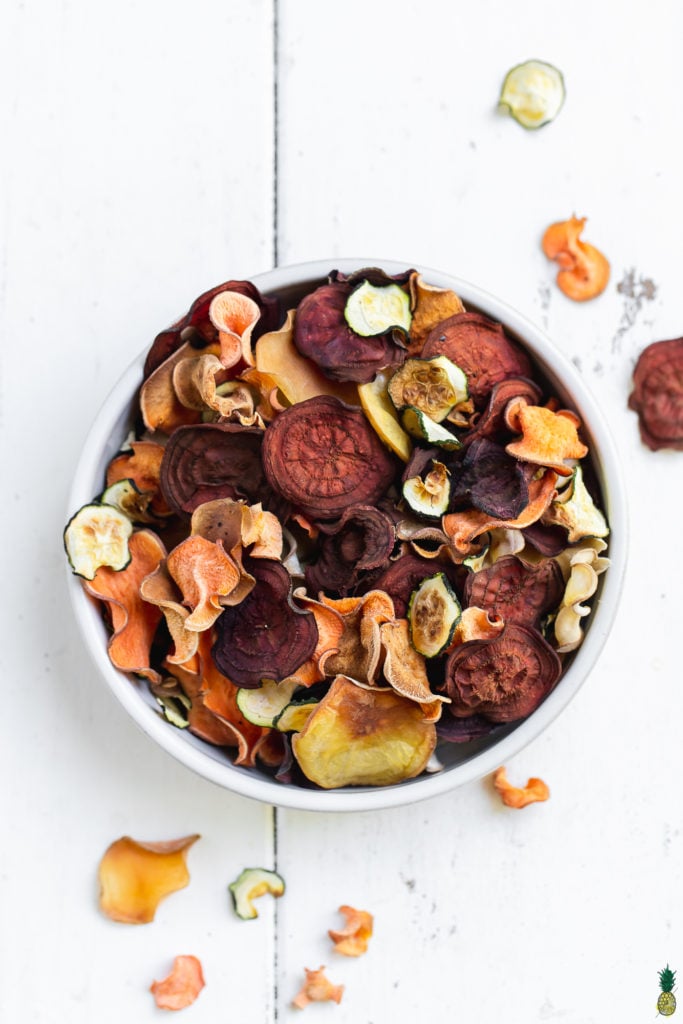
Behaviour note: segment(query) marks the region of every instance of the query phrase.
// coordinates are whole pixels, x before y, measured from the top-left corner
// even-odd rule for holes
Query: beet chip
[[[628,403],[629,407],[638,413],[640,433],[643,443],[653,451],[664,449],[683,450],[683,338],[655,342],[646,347],[639,357],[633,374],[634,388]]]
[[[240,499],[266,504],[269,491],[264,475],[260,456],[263,431],[258,428],[247,428],[237,424],[227,423],[182,426],[173,432],[166,447],[161,465],[160,482],[163,495],[170,508],[179,513],[190,514],[201,504],[221,498]]]
[[[262,296],[258,289],[251,282],[232,280],[219,285],[204,293],[195,300],[187,313],[171,327],[159,333],[156,337],[147,355],[144,367],[144,375],[145,379],[188,339],[198,350],[218,340],[218,332],[209,318],[209,308],[214,297],[224,291],[236,292],[253,300],[259,307],[261,315],[254,328],[251,339],[254,343],[264,333],[276,329],[280,321],[280,307],[277,299]]]
[[[473,442],[467,450],[459,474],[454,467],[451,494],[451,509],[461,509],[471,506],[498,520],[515,520],[529,503],[528,472],[522,463],[510,457],[502,447],[484,438],[479,438]]]
[[[559,606],[564,592],[564,582],[560,566],[553,560],[546,560],[535,566],[527,565],[515,556],[501,558],[490,567],[469,575],[464,588],[464,600],[467,605],[482,608],[501,617],[505,622],[537,628],[543,616]]]
[[[510,623],[496,639],[468,642],[459,647],[450,655],[446,667],[445,689],[452,702],[449,709],[455,717],[465,717],[478,713],[495,723],[516,721],[530,715],[547,695],[560,677],[561,665],[560,658],[537,630]]]
[[[314,615],[296,607],[291,600],[291,579],[287,570],[278,562],[265,559],[245,559],[249,572],[256,578],[256,585],[242,603],[225,609],[216,624],[216,640],[212,650],[212,657],[219,671],[240,687],[257,688],[263,679],[281,680],[292,674],[312,656],[318,641],[318,631]]]
[[[317,396],[290,407],[278,415],[266,430],[263,445],[263,463],[266,475],[272,487],[301,511],[315,520],[328,520],[340,517],[349,506],[359,504],[374,504],[385,494],[396,473],[396,464],[361,411],[329,396]]]
[[[522,399],[533,405],[538,405],[543,397],[540,387],[532,381],[522,377],[511,377],[503,380],[496,384],[489,397],[488,404],[473,428],[461,436],[462,441],[465,446],[470,444],[479,437],[485,437],[492,440],[497,440],[503,437],[508,438],[511,433],[505,422],[505,411],[510,401]]]
[[[507,377],[530,377],[532,373],[530,361],[522,349],[507,337],[502,326],[479,313],[467,312],[453,315],[433,329],[428,336],[421,354],[422,359],[444,354],[466,373],[471,397],[480,409],[484,404],[494,386]]]
[[[321,528],[320,554],[318,560],[306,568],[306,581],[310,591],[315,594],[322,590],[345,594],[373,569],[377,569],[386,563],[394,548],[396,537],[394,524],[391,517],[374,506],[361,506],[348,507],[337,524]]]
[[[406,357],[406,349],[396,342],[392,332],[366,337],[359,336],[347,323],[345,317],[346,304],[353,289],[351,284],[342,281],[321,286],[304,298],[299,305],[296,314],[294,341],[299,352],[316,363],[325,375],[334,380],[366,383],[373,379],[380,370],[400,365]]]

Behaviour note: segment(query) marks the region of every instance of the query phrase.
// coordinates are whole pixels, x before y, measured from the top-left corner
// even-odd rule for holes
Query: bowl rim
[[[616,447],[598,403],[570,360],[557,348],[545,331],[511,306],[472,283],[443,271],[393,259],[345,257],[317,260],[277,267],[249,278],[259,290],[266,293],[325,279],[333,268],[347,274],[364,267],[380,267],[391,275],[415,269],[432,285],[453,289],[467,306],[474,306],[521,338],[543,370],[559,379],[595,442],[590,454],[600,478],[610,532],[608,553],[611,568],[602,576],[599,598],[595,600],[585,638],[559,684],[533,714],[502,739],[455,766],[387,787],[352,787],[336,790],[308,789],[283,784],[257,772],[236,767],[227,759],[222,763],[187,741],[182,730],[174,729],[138,694],[138,687],[110,663],[103,637],[107,636],[96,604],[86,593],[79,578],[67,566],[68,588],[73,610],[88,652],[115,697],[142,731],[178,761],[203,778],[234,793],[283,808],[324,812],[375,810],[405,805],[435,797],[491,773],[538,737],[569,704],[594,668],[612,627],[620,599],[627,561],[628,521],[625,485]],[[101,490],[102,453],[142,381],[147,344],[109,392],[88,432],[78,460],[68,498],[67,520]]]

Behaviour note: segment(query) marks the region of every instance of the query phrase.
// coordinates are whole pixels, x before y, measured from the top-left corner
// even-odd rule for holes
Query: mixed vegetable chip
[[[413,270],[391,276],[376,267],[337,273],[282,305],[277,295],[264,296],[248,281],[230,281],[198,298],[182,321],[156,337],[146,361],[135,436],[109,463],[101,494],[73,515],[64,533],[68,557],[110,627],[110,659],[122,671],[144,677],[169,727],[187,729],[240,765],[268,773],[284,784],[325,788],[396,785],[430,770],[436,745],[474,742],[531,714],[560,681],[567,658],[580,645],[606,559],[607,523],[581,420],[556,397],[520,340],[476,309],[466,309],[455,292],[431,284]],[[670,441],[679,424],[676,394],[668,404],[653,396],[651,382],[664,365],[655,351],[639,364],[632,404],[647,417],[647,437]]]

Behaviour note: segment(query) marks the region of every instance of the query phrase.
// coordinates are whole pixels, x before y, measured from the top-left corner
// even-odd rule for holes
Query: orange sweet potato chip
[[[325,678],[327,661],[331,657],[339,653],[339,646],[345,627],[342,614],[334,608],[308,597],[304,588],[298,588],[292,593],[298,605],[311,612],[314,616],[318,632],[318,641],[312,656],[294,674],[301,686],[309,686]]]
[[[516,519],[504,521],[494,519],[478,509],[472,509],[445,515],[442,519],[442,526],[449,539],[454,555],[461,561],[473,553],[473,542],[485,532],[494,528],[521,529],[537,521],[542,515],[556,494],[557,475],[554,470],[547,469],[543,475],[529,484],[529,504]]]
[[[100,861],[99,870],[100,893],[99,902],[100,908],[105,915],[115,921],[134,924],[148,923],[153,920],[159,903],[167,896],[187,886],[190,878],[186,863],[186,851],[200,838],[197,834],[166,842],[139,842],[127,836],[122,837],[110,845]]]
[[[560,266],[556,279],[558,286],[567,297],[575,301],[585,301],[595,297],[603,292],[608,283],[610,274],[610,264],[603,254],[593,246],[580,240],[586,219],[573,216],[568,220],[554,223],[546,230],[542,240],[542,248],[548,258],[555,261]]]
[[[189,955],[175,956],[170,974],[161,981],[154,981],[150,988],[158,1008],[168,1010],[180,1010],[190,1005],[195,1001],[205,984],[201,963],[195,956]]]
[[[185,624],[191,613],[189,609],[181,603],[182,595],[169,574],[164,559],[151,574],[143,579],[140,585],[140,593],[144,601],[161,609],[166,621],[174,646],[173,652],[168,654],[166,659],[171,665],[185,663],[196,653],[198,642],[198,631],[186,629]]]
[[[333,985],[325,975],[325,967],[321,966],[318,970],[305,969],[306,979],[301,989],[292,1001],[292,1006],[302,1010],[312,1002],[333,1001],[339,1005],[344,989],[344,985]]]
[[[158,607],[143,600],[140,591],[142,580],[156,569],[167,553],[160,539],[151,531],[145,529],[134,532],[129,540],[131,560],[125,570],[115,571],[105,566],[99,568],[93,580],[83,582],[87,592],[107,605],[113,632],[108,645],[109,657],[116,668],[143,676],[153,681],[160,681],[160,675],[150,666],[150,653],[155,634],[162,616]]]
[[[342,955],[356,957],[361,955],[367,951],[369,941],[373,932],[373,917],[369,912],[356,909],[347,905],[339,906],[339,911],[346,919],[346,924],[342,929],[334,930],[330,929],[328,933],[334,944],[334,950]]]
[[[190,536],[172,550],[167,559],[168,572],[182,592],[184,605],[193,610],[184,623],[184,629],[200,631],[210,628],[224,609],[222,600],[232,593],[240,581],[240,572],[234,562],[225,551],[220,541],[214,543],[200,536]]]
[[[164,451],[163,446],[151,441],[133,441],[131,445],[131,451],[116,456],[109,464],[106,475],[106,487],[125,479],[131,479],[140,492],[151,492],[154,496],[151,501],[151,510],[158,516],[169,516],[171,513],[160,490],[160,469]]]
[[[209,317],[213,325],[219,331],[220,356],[223,366],[227,368],[234,366],[242,360],[249,366],[254,365],[251,343],[251,335],[260,315],[259,305],[251,299],[237,292],[225,291],[219,293],[212,299],[209,309]]]
[[[493,781],[496,790],[500,793],[503,803],[513,808],[520,809],[531,803],[548,800],[550,794],[548,786],[539,778],[530,778],[524,788],[513,787],[508,780],[505,767],[499,767],[494,774]]]
[[[578,429],[581,424],[577,416],[572,412],[565,410],[554,411],[548,408],[530,405],[523,401],[512,402],[506,413],[506,421],[521,433],[522,437],[506,446],[506,452],[523,461],[553,469],[560,476],[571,476],[574,467],[566,465],[565,460],[582,458],[588,453],[588,449],[578,438]]]

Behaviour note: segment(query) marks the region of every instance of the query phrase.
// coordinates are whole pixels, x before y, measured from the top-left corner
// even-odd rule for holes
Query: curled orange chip
[[[510,404],[506,413],[506,421],[522,434],[521,438],[507,445],[505,451],[520,460],[552,469],[561,476],[572,476],[573,467],[566,464],[566,459],[582,459],[588,452],[588,448],[579,440],[578,431],[582,421],[570,410],[554,411],[545,407],[530,405],[521,400]]]
[[[214,295],[209,307],[209,317],[213,325],[218,331],[220,347],[220,358],[223,366],[229,368],[243,360],[249,367],[254,365],[251,342],[251,335],[260,315],[260,309],[256,302],[247,296],[235,291],[226,290]]]
[[[369,940],[373,932],[373,917],[369,912],[359,910],[347,905],[339,906],[339,911],[346,919],[346,924],[342,929],[336,930],[329,929],[328,933],[334,944],[334,950],[342,955],[355,957],[361,955],[367,951]]]
[[[109,657],[116,668],[158,681],[160,676],[150,665],[152,643],[162,615],[159,608],[143,600],[140,593],[142,580],[156,569],[166,554],[163,544],[153,532],[145,529],[133,533],[129,540],[131,560],[125,570],[115,571],[105,566],[99,568],[93,580],[84,581],[85,590],[93,596],[106,603],[110,614],[113,633],[109,641],[108,649]]]
[[[107,488],[121,480],[132,479],[140,492],[152,492],[151,511],[158,516],[169,516],[171,512],[166,503],[160,490],[160,469],[164,451],[163,446],[151,441],[135,441],[131,443],[131,449],[116,456],[108,465],[106,475]]]
[[[197,834],[166,842],[139,842],[127,836],[122,837],[110,845],[103,856],[99,866],[100,908],[105,915],[115,921],[133,924],[149,923],[153,920],[159,903],[167,896],[187,886],[190,878],[186,863],[186,850],[201,837]]]
[[[508,780],[505,767],[499,767],[494,774],[493,780],[496,790],[500,793],[503,803],[510,807],[520,809],[531,803],[546,801],[550,795],[549,787],[539,778],[530,778],[524,788],[513,787]]]
[[[572,217],[568,220],[554,223],[545,232],[542,242],[543,251],[548,258],[558,263],[560,268],[556,279],[558,286],[566,296],[575,301],[585,301],[595,297],[604,291],[610,277],[610,264],[603,254],[593,246],[579,240],[587,218]]]
[[[180,1010],[190,1005],[195,1001],[205,984],[201,963],[194,955],[181,955],[174,958],[172,969],[169,975],[161,981],[154,981],[150,988],[158,1008],[168,1010]]]
[[[332,655],[326,663],[325,672],[326,676],[345,675],[362,682],[374,683],[377,675],[381,651],[380,636],[380,624],[395,619],[393,600],[383,591],[373,590],[362,596],[337,599],[330,598],[321,592],[320,597],[322,603],[336,611],[342,616],[344,629],[338,640],[338,652]]]
[[[318,970],[305,969],[306,979],[300,991],[292,1001],[292,1006],[302,1010],[312,1002],[333,1001],[339,1005],[344,989],[344,985],[333,985],[325,975],[325,967],[321,966]]]
[[[220,541],[214,543],[198,535],[189,537],[175,548],[167,558],[167,570],[183,593],[183,604],[192,609],[192,613],[184,622],[184,629],[200,631],[210,628],[223,610],[222,599],[230,595],[240,581],[240,573],[232,559],[226,554]]]

